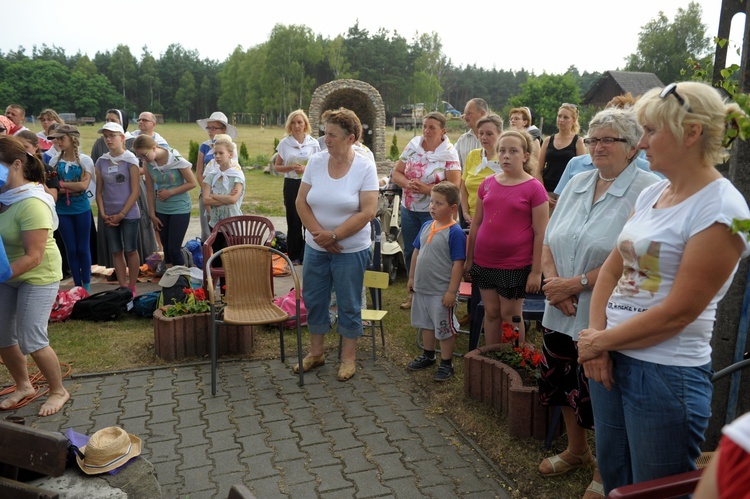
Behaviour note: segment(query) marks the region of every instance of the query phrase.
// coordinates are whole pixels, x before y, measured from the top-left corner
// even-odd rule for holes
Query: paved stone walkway
[[[37,418],[38,402],[14,412],[25,417],[29,426],[62,432],[69,427],[88,434],[115,423],[144,440],[143,456],[155,465],[165,498],[225,498],[232,484],[245,483],[258,498],[435,497],[507,497],[501,486],[502,474],[479,450],[444,417],[425,413],[426,401],[403,371],[379,359],[374,366],[372,360],[359,361],[360,372],[350,381],[342,384],[336,380],[335,352],[329,352],[329,363],[305,377],[305,387],[297,387],[297,378],[278,360],[228,361],[220,364],[218,395],[210,396],[210,368],[206,363],[106,375],[80,376],[65,380],[73,399],[60,414],[47,418]]]

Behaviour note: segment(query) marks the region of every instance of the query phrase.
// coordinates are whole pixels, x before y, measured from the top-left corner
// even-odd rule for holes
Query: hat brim
[[[85,457],[83,460],[76,454],[76,459],[80,469],[85,473],[89,475],[100,474],[111,471],[124,465],[134,458],[141,454],[142,444],[141,439],[134,435],[129,433],[127,433],[131,443],[129,451],[125,454],[116,458],[105,466],[90,466],[85,463]],[[85,454],[87,445],[79,449]]]
[[[98,129],[97,133],[102,133],[105,131],[109,131],[114,133],[118,133],[124,136],[126,136],[125,132],[123,130],[122,132],[118,130],[111,130],[105,127]]]
[[[238,133],[237,129],[233,125],[224,122],[220,120],[206,118],[204,119],[196,120],[197,124],[208,133],[207,126],[210,121],[216,121],[221,123],[226,126],[226,134],[230,136],[233,140],[237,137]]]

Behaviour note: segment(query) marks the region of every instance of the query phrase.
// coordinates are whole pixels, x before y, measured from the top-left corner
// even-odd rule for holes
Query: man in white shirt
[[[132,132],[132,136],[136,137],[141,134],[151,136],[160,147],[169,148],[167,141],[157,133],[155,131],[156,123],[156,119],[153,113],[149,112],[142,112],[139,116],[137,123],[139,130]]]

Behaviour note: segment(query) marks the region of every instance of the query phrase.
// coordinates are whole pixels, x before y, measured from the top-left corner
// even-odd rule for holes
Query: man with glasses
[[[155,133],[156,121],[154,114],[150,112],[142,112],[137,119],[138,130],[131,133],[134,138],[141,134],[151,136],[159,146],[164,148],[169,149],[167,141],[156,132]]]

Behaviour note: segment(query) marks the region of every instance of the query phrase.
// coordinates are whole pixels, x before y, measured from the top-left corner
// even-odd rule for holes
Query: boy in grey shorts
[[[409,276],[408,289],[414,294],[411,312],[411,320],[414,327],[421,328],[424,352],[407,365],[410,370],[419,370],[427,368],[435,364],[435,352],[436,340],[440,340],[441,360],[434,379],[438,381],[445,381],[453,375],[452,359],[457,326],[454,314],[458,291],[463,272],[463,267],[466,256],[466,236],[455,220],[460,198],[459,188],[449,182],[443,181],[434,186],[431,191],[430,212],[433,220],[424,224],[414,242],[414,248]]]

